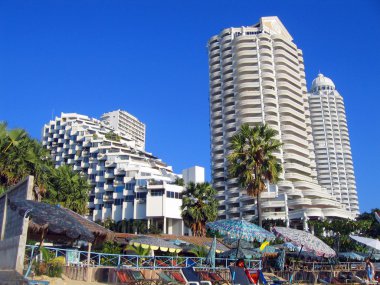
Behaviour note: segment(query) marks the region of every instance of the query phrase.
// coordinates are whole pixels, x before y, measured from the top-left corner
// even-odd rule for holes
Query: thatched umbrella
[[[95,238],[92,232],[61,207],[56,205],[52,205],[40,202],[28,200],[13,200],[8,203],[11,209],[18,212],[18,213],[25,218],[30,218],[30,222],[31,232],[38,235],[40,242],[39,247],[31,257],[29,265],[25,275],[27,277],[31,269],[34,257],[37,256],[41,248],[46,237],[56,240],[63,240],[70,241],[83,240],[89,243],[87,261],[89,265],[90,257],[91,245]]]
[[[31,218],[31,227],[33,232],[39,232],[41,241],[42,241],[49,235],[60,237],[63,239],[72,241],[79,240],[83,240],[89,242],[93,242],[95,239],[94,235],[85,227],[70,215],[62,208],[60,206],[52,205],[40,202],[28,200],[17,200],[13,201],[9,201],[9,205],[12,210],[17,211],[22,216]]]

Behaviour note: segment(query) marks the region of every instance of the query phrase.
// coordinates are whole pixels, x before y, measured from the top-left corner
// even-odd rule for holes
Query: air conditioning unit
[[[144,199],[136,199],[136,203],[139,204],[145,204],[146,202],[146,200]]]

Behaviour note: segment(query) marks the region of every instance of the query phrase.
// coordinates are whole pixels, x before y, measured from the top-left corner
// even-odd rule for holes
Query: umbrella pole
[[[368,258],[370,259],[372,256],[374,252],[374,249],[373,249]]]
[[[240,245],[240,239],[241,241],[240,237],[238,240],[237,249],[236,256],[236,260],[238,260],[239,249]]]
[[[297,261],[300,257],[300,253],[301,254],[303,247],[303,245],[301,245],[301,247],[297,257]]]
[[[90,241],[88,244],[87,260],[87,282],[90,282],[91,276],[90,267],[91,251],[92,244]]]

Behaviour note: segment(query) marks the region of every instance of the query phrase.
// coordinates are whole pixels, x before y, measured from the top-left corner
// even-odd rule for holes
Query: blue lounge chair
[[[211,285],[213,284],[209,281],[205,281],[201,280],[201,275],[197,272],[195,271],[193,267],[187,267],[181,269],[181,272],[183,276],[186,281],[186,285],[199,285],[203,284],[207,285]]]

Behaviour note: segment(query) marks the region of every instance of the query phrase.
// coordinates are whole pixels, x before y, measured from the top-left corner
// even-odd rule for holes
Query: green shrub
[[[48,262],[47,267],[47,275],[50,277],[61,277],[63,271],[63,267],[65,264],[65,257],[61,256],[59,257],[57,257]]]

